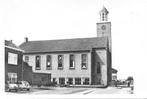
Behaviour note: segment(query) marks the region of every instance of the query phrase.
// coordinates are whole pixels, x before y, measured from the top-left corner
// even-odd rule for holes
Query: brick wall
[[[5,46],[5,84],[8,80],[8,73],[11,73],[9,72],[13,73],[17,73],[17,81],[23,80],[22,79],[22,53],[23,52],[19,51],[13,49],[7,48]],[[18,55],[18,63],[17,61],[18,64],[17,65],[9,64],[8,63],[8,52],[14,53]]]

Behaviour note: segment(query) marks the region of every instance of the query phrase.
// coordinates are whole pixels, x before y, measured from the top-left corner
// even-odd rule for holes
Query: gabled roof
[[[107,38],[105,37],[95,37],[93,38],[86,38],[70,39],[54,40],[50,40],[34,41],[30,41],[22,43],[19,47],[25,51],[25,53],[43,52],[49,52],[64,51],[75,51],[90,50],[93,48],[106,48],[107,46]]]
[[[5,46],[7,46],[12,48],[21,49],[13,43],[12,40],[5,40]]]

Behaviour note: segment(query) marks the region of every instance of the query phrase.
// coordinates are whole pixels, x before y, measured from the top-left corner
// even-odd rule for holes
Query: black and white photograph
[[[69,97],[74,96],[71,98],[84,97],[88,98],[89,96],[97,98],[101,97],[106,98],[116,97],[123,98],[129,97],[142,98],[146,97],[147,79],[146,75],[147,65],[146,61],[147,51],[147,36],[146,23],[147,15],[146,11],[147,7],[147,0],[0,0],[0,39],[1,41],[0,52],[2,52],[0,56],[1,68],[1,81],[2,92],[6,98],[19,98],[15,96],[25,95],[30,96],[33,98],[41,98],[46,97],[55,98],[57,95],[57,98]]]

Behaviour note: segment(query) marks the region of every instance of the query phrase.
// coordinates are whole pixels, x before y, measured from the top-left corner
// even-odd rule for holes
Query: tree
[[[132,75],[131,77],[130,75],[127,79],[128,81],[132,81],[133,79]]]

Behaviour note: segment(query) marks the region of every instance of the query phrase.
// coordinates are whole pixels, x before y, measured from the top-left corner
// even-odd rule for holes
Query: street
[[[7,92],[7,94],[38,94],[36,95],[41,94],[39,95],[48,94],[81,94],[79,95],[94,94],[92,95],[97,94],[132,94],[131,88],[125,87],[127,88],[122,88],[118,87],[120,88],[115,87],[99,88],[75,88],[59,87],[55,87],[53,88],[31,88],[31,90],[29,91],[25,91],[11,92]]]

